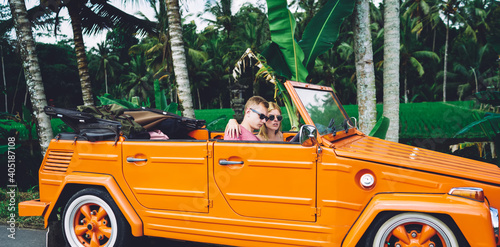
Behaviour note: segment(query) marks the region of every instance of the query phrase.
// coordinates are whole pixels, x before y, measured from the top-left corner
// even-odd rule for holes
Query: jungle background
[[[494,152],[484,147],[491,138],[484,135],[471,135],[460,138],[453,137],[462,128],[481,117],[484,112],[497,113],[495,105],[478,102],[474,94],[483,91],[498,91],[500,84],[500,2],[492,0],[401,0],[400,17],[400,142],[450,153],[450,145],[467,142],[454,154],[495,163]],[[119,101],[132,102],[140,106],[156,107],[158,94],[162,96],[173,112],[180,113],[178,96],[173,70],[166,1],[148,0],[156,18],[128,18],[125,25],[110,25],[113,14],[82,16],[83,30],[90,36],[107,30],[106,40],[94,47],[87,47],[86,51],[92,94],[96,105]],[[256,54],[262,53],[271,43],[266,3],[245,4],[236,12],[231,11],[232,0],[207,1],[204,11],[213,17],[205,20],[208,24],[202,28],[182,18],[182,31],[191,91],[196,118],[205,119],[210,130],[222,130],[232,116],[230,88],[236,82],[232,75],[235,65],[249,47]],[[0,116],[1,164],[7,164],[5,143],[8,137],[16,137],[16,174],[19,190],[36,192],[38,169],[42,158],[20,56],[18,44],[12,33],[14,26],[8,3],[0,3],[0,34],[2,81]],[[357,92],[353,27],[354,19],[352,14],[342,22],[338,38],[332,48],[317,58],[313,69],[305,82],[333,87],[351,117],[357,117]],[[48,105],[72,109],[84,104],[73,40],[62,37],[57,44],[36,43],[36,47]],[[382,114],[383,83],[384,3],[370,3],[370,28],[372,41],[378,117]],[[258,74],[259,68],[250,66],[237,81],[246,87],[243,93],[244,100],[256,94],[274,102],[276,87]],[[295,0],[288,3],[296,21],[296,40],[300,40],[306,26],[327,1]],[[59,22],[69,21],[56,16],[53,12],[38,9],[38,5],[28,11],[33,25],[39,35],[55,35]],[[52,119],[54,135],[69,128],[56,119]],[[97,14],[99,4],[110,4],[106,1],[82,1]],[[448,55],[446,79],[446,99],[443,99],[444,54]],[[288,130],[290,126],[285,115],[283,130]],[[0,177],[0,184],[5,185],[7,176]],[[449,43],[446,50],[446,38],[447,28],[449,32]],[[181,16],[194,13],[181,12]]]

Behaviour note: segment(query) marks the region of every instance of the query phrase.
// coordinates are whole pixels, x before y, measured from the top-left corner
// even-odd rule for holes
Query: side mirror
[[[317,138],[317,130],[315,126],[309,125],[302,125],[299,132],[300,136],[299,140],[302,146],[309,147],[310,147],[317,144],[318,143]]]

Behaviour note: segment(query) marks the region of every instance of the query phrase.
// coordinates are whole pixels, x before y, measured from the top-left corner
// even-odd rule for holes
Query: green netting
[[[433,138],[458,138],[465,139],[486,138],[487,136],[480,128],[474,129],[458,137],[454,137],[458,132],[469,124],[483,117],[487,113],[473,109],[475,101],[457,101],[453,102],[430,102],[416,103],[400,104],[400,139],[420,138],[424,139]],[[358,118],[358,109],[357,105],[348,105],[344,107],[349,116]],[[383,114],[383,104],[377,104],[377,120]]]

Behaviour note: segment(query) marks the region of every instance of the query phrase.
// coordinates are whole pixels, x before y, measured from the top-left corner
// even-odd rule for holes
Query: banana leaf
[[[7,151],[11,150],[9,151],[13,151],[15,150],[21,146],[21,144],[18,144],[13,147],[15,148],[10,147],[12,146],[4,145],[0,145],[0,153],[1,155],[5,155],[7,152]]]
[[[268,47],[265,48],[261,54],[261,55],[265,57],[268,65],[273,68],[273,69],[276,73],[277,74],[288,79],[291,79],[292,75],[292,74],[281,52],[279,47],[276,43],[272,42],[271,42]]]
[[[163,110],[165,110],[167,107],[167,101],[165,95],[165,90],[161,90],[160,88],[159,81],[157,78],[155,81],[154,79],[154,85],[155,99],[155,103],[156,109]]]
[[[279,81],[276,85],[278,91],[280,96],[284,103],[289,117],[290,125],[290,131],[298,131],[299,121],[299,119],[296,113],[297,109],[294,103],[289,97],[286,89],[284,85],[280,82]]]
[[[308,74],[307,70],[304,66],[302,62],[304,59],[304,53],[294,38],[295,32],[296,22],[294,17],[287,7],[287,0],[267,0],[269,25],[271,33],[271,40],[278,45],[283,56],[292,74],[291,80],[295,81],[304,82]]]
[[[332,48],[339,35],[340,28],[344,18],[352,14],[356,1],[350,0],[329,0],[323,7],[311,20],[304,31],[302,39],[299,44],[303,51],[305,57],[303,61],[304,66],[306,66],[309,71],[312,71],[315,61],[318,56]]]
[[[168,105],[162,110],[165,111],[170,112],[176,114],[177,114],[177,112],[178,104],[174,102],[170,102],[172,103]]]
[[[493,106],[499,106],[500,104],[500,92],[498,91],[481,91],[474,94],[474,95],[479,102],[482,103],[486,104],[490,104]]]
[[[101,105],[116,104],[124,107],[127,109],[132,109],[139,108],[140,106],[131,102],[125,100],[119,99],[113,99],[110,94],[106,94],[102,96],[97,96],[101,104]]]
[[[481,128],[481,129],[486,136],[491,140],[495,137],[494,136],[500,135],[500,114],[490,114],[492,115],[488,115],[483,118],[473,122],[468,125],[455,134],[454,138],[458,137],[470,131],[474,128]]]
[[[390,119],[384,116],[381,116],[381,117],[377,122],[371,131],[370,130],[369,136],[376,137],[381,139],[385,139],[386,137],[387,131],[389,127],[390,121]]]

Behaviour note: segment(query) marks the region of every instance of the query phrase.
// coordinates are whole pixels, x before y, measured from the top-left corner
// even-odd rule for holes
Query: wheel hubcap
[[[401,224],[393,229],[387,237],[385,241],[385,246],[408,247],[423,246],[428,247],[432,247],[441,246],[446,247],[445,241],[444,241],[442,236],[432,227],[424,223],[415,223],[411,222],[409,223]]]
[[[88,203],[81,206],[77,211],[75,215],[74,220],[73,226],[75,234],[79,241],[86,247],[98,247],[105,246],[108,242],[111,236],[112,228],[109,224],[109,219],[108,214],[105,209],[96,204]]]

